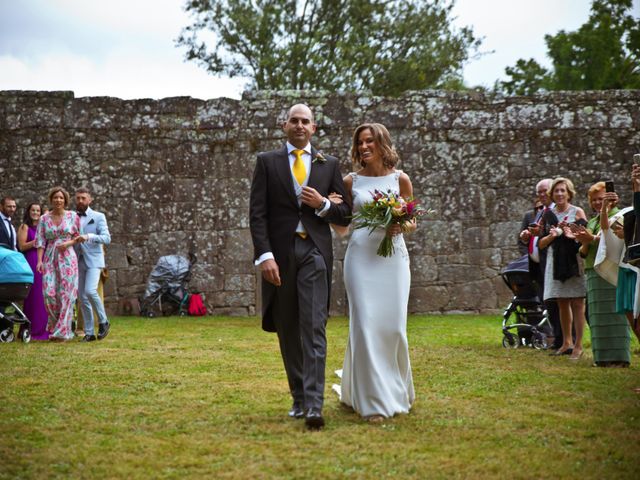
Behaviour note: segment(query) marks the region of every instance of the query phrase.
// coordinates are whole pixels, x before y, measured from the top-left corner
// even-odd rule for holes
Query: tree
[[[461,84],[461,68],[481,44],[468,26],[457,30],[451,26],[453,1],[435,0],[429,2],[412,0],[189,0],[184,8],[195,18],[192,24],[184,28],[176,44],[187,48],[186,59],[196,62],[215,75],[249,77],[251,89],[292,89],[371,90],[374,94],[397,95],[403,91]],[[204,41],[201,36],[213,33],[213,40]]]
[[[545,35],[548,55],[552,60],[552,70],[547,70],[534,59],[518,60],[514,67],[507,67],[505,71],[512,78],[508,81],[500,82],[497,87],[510,94],[527,95],[540,91],[553,90],[585,90],[636,89],[640,88],[640,19],[634,19],[630,12],[633,7],[632,0],[593,0],[589,20],[575,32],[560,31],[555,35]]]

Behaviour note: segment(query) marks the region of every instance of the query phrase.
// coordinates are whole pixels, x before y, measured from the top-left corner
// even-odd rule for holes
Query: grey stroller
[[[158,314],[164,314],[168,307],[173,311],[177,310],[177,314],[185,317],[188,313],[189,292],[187,286],[191,276],[191,268],[196,262],[195,254],[189,253],[189,259],[179,255],[169,255],[160,257],[149,276],[145,293],[139,298],[140,316],[154,317]]]
[[[506,348],[517,348],[521,346],[528,346],[538,349],[547,349],[547,336],[551,331],[547,312],[542,301],[538,297],[535,287],[529,276],[528,265],[528,256],[526,255],[508,264],[502,273],[502,277],[507,286],[511,289],[514,295],[511,301],[504,311],[502,325],[502,345]]]

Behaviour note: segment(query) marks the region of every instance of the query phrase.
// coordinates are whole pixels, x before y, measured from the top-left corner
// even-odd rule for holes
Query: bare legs
[[[585,307],[584,298],[558,298],[557,300],[559,311],[561,326],[563,334],[563,343],[558,353],[562,353],[570,349],[574,349],[571,358],[576,359],[581,357],[583,349],[582,344],[582,339],[584,331],[585,321]],[[575,326],[576,339],[575,340],[575,346],[573,343],[572,326]]]

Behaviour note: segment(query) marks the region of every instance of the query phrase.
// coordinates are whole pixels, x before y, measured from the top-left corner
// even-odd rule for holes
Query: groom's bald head
[[[300,149],[306,147],[316,130],[316,125],[314,121],[313,113],[309,107],[303,104],[296,104],[289,109],[286,120],[283,125],[283,130],[287,136],[289,143]]]

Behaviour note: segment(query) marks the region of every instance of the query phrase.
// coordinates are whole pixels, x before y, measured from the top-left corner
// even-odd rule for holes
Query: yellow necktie
[[[306,169],[302,157],[304,150],[293,150],[293,152],[296,157],[292,169],[294,177],[301,186],[306,178]]]

